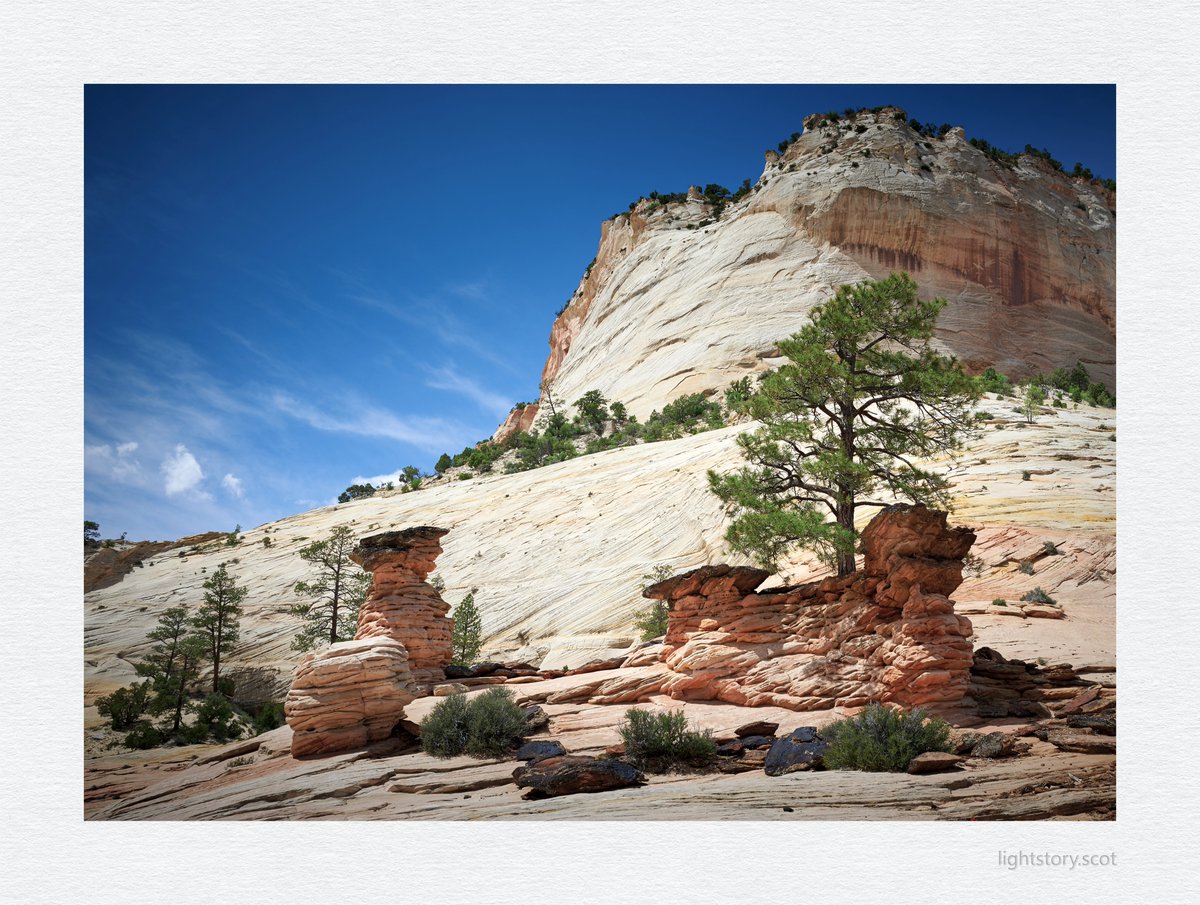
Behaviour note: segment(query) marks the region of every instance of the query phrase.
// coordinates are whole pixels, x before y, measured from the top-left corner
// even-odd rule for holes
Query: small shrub
[[[476,697],[468,706],[468,739],[466,753],[476,758],[503,757],[521,746],[526,730],[525,713],[513,702],[513,694],[509,689],[494,686]]]
[[[285,719],[283,702],[267,702],[253,718],[253,730],[256,735],[270,731],[283,725]]]
[[[139,750],[149,749],[163,744],[166,740],[165,734],[147,720],[139,720],[134,726],[133,730],[126,735],[124,742],[126,747]]]
[[[438,704],[421,724],[421,738],[423,750],[436,757],[448,758],[466,753],[476,758],[504,757],[520,746],[527,730],[524,712],[513,701],[513,693],[508,689],[494,686],[468,702],[463,694],[450,695]]]
[[[133,730],[140,719],[150,706],[151,683],[143,682],[116,689],[111,695],[100,697],[95,702],[100,715],[109,718],[113,730],[122,731]]]
[[[1047,593],[1039,586],[1023,595],[1021,599],[1026,602],[1037,603],[1051,605],[1056,605],[1058,602]]]
[[[1027,470],[1022,472],[1022,480],[1027,481],[1031,480],[1031,472]]]
[[[1018,566],[1018,571],[1027,575],[1034,575],[1034,570],[1033,565],[1028,561],[1022,561]]]
[[[183,729],[184,738],[191,743],[202,743],[212,739],[219,743],[239,738],[242,733],[242,728],[228,699],[221,693],[211,693],[196,709],[196,721]]]
[[[1049,541],[1044,541],[1043,546],[1043,553],[1048,556],[1061,555],[1061,552],[1056,543]]]
[[[1007,601],[1003,598],[997,598],[992,601],[992,605],[999,606],[1007,606]]]
[[[421,724],[421,741],[423,750],[435,757],[447,758],[460,755],[465,752],[469,736],[467,721],[468,703],[464,694],[453,694],[439,702]]]
[[[852,769],[873,772],[904,772],[914,757],[925,752],[950,750],[949,725],[941,719],[927,718],[924,710],[918,708],[908,712],[898,711],[873,703],[856,716],[834,722],[821,730],[821,734],[830,744],[824,755],[824,765],[830,769]]]
[[[626,756],[638,767],[658,772],[665,772],[676,766],[701,767],[709,763],[715,755],[716,750],[711,731],[698,732],[687,729],[687,717],[681,712],[653,711],[632,708],[626,711],[625,719],[617,728],[624,743]]]

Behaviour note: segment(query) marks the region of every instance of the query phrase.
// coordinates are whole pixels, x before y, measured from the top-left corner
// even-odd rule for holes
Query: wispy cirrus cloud
[[[457,422],[435,417],[403,417],[377,407],[347,402],[338,406],[337,413],[333,414],[296,399],[281,391],[271,394],[270,403],[280,412],[317,430],[371,437],[385,438],[408,444],[428,453],[436,453],[465,444],[470,434],[466,427]]]
[[[459,394],[469,398],[490,415],[501,418],[511,409],[511,400],[485,388],[476,381],[466,376],[453,367],[444,366],[436,369],[431,369],[431,377],[424,382],[426,386]]]

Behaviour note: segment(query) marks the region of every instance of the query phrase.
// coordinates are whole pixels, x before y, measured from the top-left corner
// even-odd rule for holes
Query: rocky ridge
[[[639,200],[630,211],[603,222],[596,258],[552,326],[540,384],[568,404],[595,387],[642,419],[681,394],[714,391],[776,362],[775,342],[793,333],[813,305],[832,295],[837,285],[904,269],[914,274],[924,296],[944,296],[951,302],[940,320],[935,343],[979,370],[990,365],[1017,377],[1083,361],[1094,378],[1115,386],[1115,195],[1099,185],[1059,173],[1037,156],[1023,155],[1009,168],[970,144],[961,128],[934,139],[912,130],[902,109],[887,107],[833,122],[818,114],[804,119],[804,133],[781,154],[768,150],[762,173],[750,193],[727,206],[716,221],[714,207],[693,187],[685,201]],[[507,418],[495,437],[532,425],[538,412],[528,406]]]

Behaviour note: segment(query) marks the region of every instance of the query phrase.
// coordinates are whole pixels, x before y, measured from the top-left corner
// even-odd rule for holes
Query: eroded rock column
[[[448,617],[449,606],[426,580],[442,550],[439,539],[449,532],[441,528],[423,526],[398,531],[386,532],[362,538],[350,558],[374,575],[370,595],[360,609],[356,639],[384,637],[399,641],[407,649],[409,667],[415,682],[439,682],[445,679],[444,669],[452,658],[453,620]]]

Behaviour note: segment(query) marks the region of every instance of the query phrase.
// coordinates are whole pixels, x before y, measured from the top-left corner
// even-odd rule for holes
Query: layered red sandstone
[[[947,528],[945,513],[920,507],[892,506],[877,515],[862,533],[863,568],[854,574],[793,588],[754,592],[769,574],[759,569],[721,565],[700,568],[649,587],[645,596],[669,601],[671,610],[662,658],[670,671],[661,690],[677,699],[716,700],[751,706],[775,705],[799,711],[861,706],[873,701],[912,706],[946,707],[958,703],[969,690],[972,654],[970,621],[955,614],[949,594],[961,583],[963,560],[976,536],[967,528]]]

